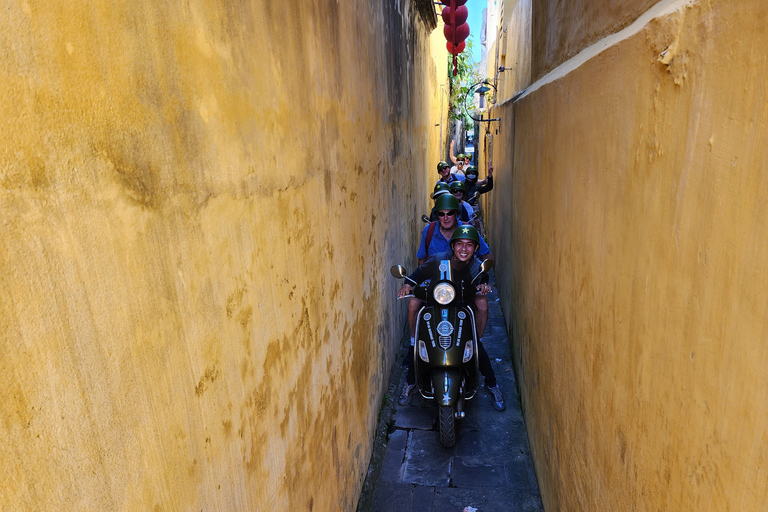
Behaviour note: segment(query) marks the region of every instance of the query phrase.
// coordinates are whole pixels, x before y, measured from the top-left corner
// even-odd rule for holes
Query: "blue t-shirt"
[[[449,241],[443,236],[438,222],[435,228],[428,250],[426,248],[426,240],[429,224],[423,230],[420,246],[417,253],[417,258],[422,259],[427,259],[428,257],[441,252],[447,252],[451,250]],[[480,245],[477,249],[475,254],[481,258],[491,252],[489,248],[482,237],[480,237]],[[460,221],[457,221],[459,227],[464,224]]]
[[[456,174],[452,172],[453,173],[450,173],[447,179],[443,179],[441,176],[441,178],[437,180],[436,184],[439,183],[445,183],[449,184],[455,181],[458,181],[465,182],[466,178],[465,176]]]

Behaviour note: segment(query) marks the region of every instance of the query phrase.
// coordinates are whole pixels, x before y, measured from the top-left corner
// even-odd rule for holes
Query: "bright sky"
[[[480,35],[482,24],[482,12],[487,6],[487,0],[468,0],[466,4],[469,13],[468,20],[470,27],[470,37],[473,42],[473,46],[472,57],[475,62],[479,62],[481,54]]]

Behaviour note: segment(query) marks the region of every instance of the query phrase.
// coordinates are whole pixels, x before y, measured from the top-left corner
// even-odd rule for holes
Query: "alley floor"
[[[468,404],[465,418],[457,422],[457,445],[448,450],[440,445],[436,424],[437,408],[432,402],[423,398],[416,392],[410,405],[398,406],[396,401],[402,386],[403,371],[394,372],[387,403],[390,414],[383,412],[373,459],[357,512],[526,512],[543,511],[510,357],[509,345],[500,305],[495,290],[489,296],[489,319],[483,342],[493,364],[507,404],[506,410],[500,413],[492,408],[490,396],[483,388]],[[406,335],[401,344],[400,358],[406,353],[408,340]]]

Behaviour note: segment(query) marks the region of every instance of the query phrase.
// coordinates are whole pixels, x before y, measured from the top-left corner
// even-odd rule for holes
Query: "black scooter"
[[[413,362],[418,390],[423,397],[437,401],[439,412],[438,416],[440,441],[444,447],[453,447],[456,442],[455,419],[465,418],[465,401],[473,398],[479,387],[479,374],[478,349],[474,315],[468,304],[472,297],[463,297],[464,289],[451,279],[450,260],[445,260],[439,264],[440,274],[422,284],[414,283],[413,295],[427,303],[419,310],[416,326]],[[396,264],[389,270],[394,277],[408,279],[405,268]],[[480,264],[480,273],[472,280],[473,285],[480,276],[492,268],[494,262],[486,260]]]

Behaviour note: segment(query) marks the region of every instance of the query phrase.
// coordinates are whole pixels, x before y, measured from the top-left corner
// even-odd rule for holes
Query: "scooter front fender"
[[[464,378],[462,372],[459,368],[448,368],[434,369],[431,375],[434,392],[434,398],[439,405],[448,406],[452,406],[456,404],[461,396],[461,391],[462,383]]]

